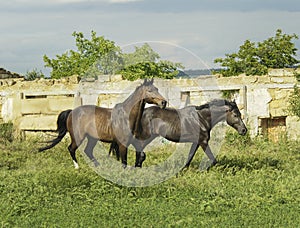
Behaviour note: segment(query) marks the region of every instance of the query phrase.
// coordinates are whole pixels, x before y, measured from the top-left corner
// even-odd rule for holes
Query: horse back
[[[88,135],[94,138],[96,138],[102,141],[111,141],[113,138],[111,123],[111,117],[112,109],[108,108],[105,108],[93,105],[84,105],[76,108],[71,112],[68,118],[67,123],[67,128],[71,135],[74,134],[84,136]]]
[[[176,142],[193,142],[197,143],[203,140],[209,138],[209,130],[206,125],[206,120],[202,119],[197,111],[194,106],[190,106],[180,109],[176,109],[168,108],[163,110],[157,107],[153,106],[144,110],[142,121],[143,132],[145,132],[149,135],[159,135],[171,141]]]

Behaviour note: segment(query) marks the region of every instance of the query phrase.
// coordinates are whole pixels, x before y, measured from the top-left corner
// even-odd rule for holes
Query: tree
[[[122,55],[125,67],[137,64],[143,62],[156,62],[160,58],[159,54],[154,51],[149,44],[146,43],[140,47],[135,46],[135,51],[132,53],[125,53]]]
[[[112,74],[122,67],[122,60],[120,56],[121,49],[112,41],[106,39],[102,36],[97,36],[96,32],[92,31],[90,40],[84,37],[83,33],[79,32],[75,32],[71,35],[75,37],[77,50],[76,51],[72,50],[66,52],[61,55],[56,55],[56,59],[50,59],[48,56],[44,55],[45,66],[52,68],[51,78],[59,78],[74,75],[86,76],[90,77],[94,77],[99,74]]]
[[[101,74],[112,74],[121,73],[124,79],[131,80],[135,80],[141,78],[153,78],[151,77],[172,78],[178,75],[178,68],[183,68],[182,64],[159,60],[160,58],[159,54],[152,49],[148,43],[140,47],[135,47],[135,51],[132,53],[123,54],[120,47],[119,47],[112,41],[106,39],[102,36],[98,37],[94,31],[92,31],[90,40],[84,37],[83,33],[75,32],[71,35],[75,36],[77,51],[71,50],[66,52],[61,55],[56,55],[56,58],[52,59],[45,55],[44,58],[45,66],[52,68],[51,78],[59,78],[74,75],[78,75],[82,77],[96,77]]]
[[[124,68],[120,72],[122,75],[123,79],[131,80],[132,81],[141,78],[141,79],[146,78],[151,78],[155,77],[160,78],[171,79],[177,76],[179,72],[177,68],[184,68],[182,64],[178,63],[174,63],[170,61],[164,60],[159,60],[160,58],[159,54],[154,51],[148,43],[147,43],[140,47],[135,47],[135,51],[133,53],[123,54]]]
[[[246,40],[237,53],[225,54],[226,58],[218,58],[214,60],[215,63],[219,63],[225,69],[221,69],[220,73],[226,76],[231,76],[238,75],[244,73],[247,75],[262,75],[267,73],[268,68],[279,68],[290,67],[300,62],[295,58],[297,49],[292,41],[294,39],[298,39],[298,36],[295,34],[290,35],[282,34],[282,30],[278,29],[275,36],[268,39],[262,42],[255,43],[248,40]]]
[[[261,62],[261,64],[269,68],[282,68],[292,66],[300,62],[294,56],[296,56],[297,49],[292,41],[294,39],[298,39],[298,36],[295,34],[290,35],[282,34],[282,30],[278,29],[275,36],[268,39],[262,42],[258,42],[257,55]]]
[[[32,81],[36,79],[43,78],[45,77],[43,73],[41,72],[43,71],[39,71],[36,69],[32,69],[34,70],[28,71],[26,72],[25,76],[25,80],[30,81]]]
[[[177,76],[179,72],[177,68],[183,68],[183,66],[179,63],[173,63],[169,61],[160,61],[158,62],[140,62],[136,64],[126,67],[120,72],[122,75],[123,79],[129,80],[132,81],[136,80],[140,78],[142,79],[145,78],[154,78],[154,77],[167,79],[171,79]]]

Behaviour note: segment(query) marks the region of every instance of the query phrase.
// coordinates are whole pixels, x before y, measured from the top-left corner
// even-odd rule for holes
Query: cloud
[[[124,3],[139,2],[144,0],[42,0],[44,1],[38,0],[10,0],[3,4],[9,5],[13,5],[18,4],[24,5],[24,6],[28,4],[32,5],[36,4],[41,5],[48,5],[63,4],[82,3],[88,4],[91,3],[96,3],[100,4],[107,3]]]
[[[50,1],[52,4],[55,3],[64,4],[73,3],[86,2],[86,0],[52,0]]]
[[[141,1],[123,0],[43,0],[12,0],[0,2],[0,21],[6,21],[0,24],[0,29],[3,33],[0,38],[1,53],[0,58],[0,63],[10,70],[22,73],[34,68],[43,69],[42,56],[45,54],[53,59],[56,54],[61,54],[68,49],[74,49],[74,38],[70,35],[75,31],[82,32],[88,38],[92,29],[100,36],[104,35],[108,39],[115,41],[117,45],[122,46],[131,43],[143,41],[156,41],[169,42],[187,49],[194,53],[209,65],[213,65],[213,58],[224,57],[225,53],[235,52],[244,40],[260,41],[275,35],[276,28],[281,28],[284,33],[291,34],[299,31],[298,24],[293,22],[299,21],[300,12],[295,12],[299,7],[300,2],[292,0],[287,0],[282,3],[276,0],[267,0],[263,1],[251,0],[204,0],[200,1],[190,0],[145,0]],[[300,41],[296,40],[296,47],[300,49]],[[174,51],[170,54],[165,58],[172,58]],[[189,59],[185,55],[183,59]],[[274,2],[273,6],[268,4]],[[243,6],[240,2],[247,5]]]
[[[64,3],[62,4],[71,3],[101,3],[99,4],[104,3],[128,3],[142,1],[144,0],[52,0],[48,2],[55,3]],[[28,1],[33,1],[31,0],[30,0]]]
[[[11,0],[9,1],[2,1],[0,4],[0,11],[14,10],[17,11],[25,10],[27,12],[33,12],[37,11],[41,12],[69,11],[84,12],[87,10],[101,12],[127,12],[156,13],[173,13],[196,12],[200,13],[209,11],[212,12],[242,12],[265,11],[281,11],[300,12],[300,4],[299,0],[263,0],[265,1],[257,0],[203,0],[199,1],[191,0],[115,0],[37,0]]]
[[[136,2],[140,2],[144,0],[108,0],[108,2],[113,3],[127,3]]]

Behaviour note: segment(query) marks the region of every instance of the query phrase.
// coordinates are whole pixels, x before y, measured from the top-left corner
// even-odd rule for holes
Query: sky
[[[0,0],[0,66],[10,71],[23,74],[34,69],[40,70],[48,76],[51,69],[44,67],[43,55],[53,58],[71,49],[75,50],[75,40],[71,33],[75,31],[84,33],[85,37],[90,38],[91,30],[95,31],[97,35],[113,41],[125,51],[129,51],[134,46],[138,46],[146,42],[150,44],[156,52],[160,54],[161,58],[183,63],[186,69],[203,69],[217,67],[214,63],[214,59],[224,57],[226,53],[232,53],[238,51],[239,47],[247,39],[255,42],[264,40],[275,35],[276,29],[282,29],[283,33],[300,35],[300,0],[161,0],[8,0]],[[300,49],[300,40],[294,40],[296,48]],[[299,50],[296,57],[300,58]]]

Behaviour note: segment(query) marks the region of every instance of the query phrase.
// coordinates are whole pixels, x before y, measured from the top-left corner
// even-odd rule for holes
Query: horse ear
[[[149,79],[145,78],[143,84],[144,85],[152,85],[154,81],[154,78]]]
[[[149,82],[148,82],[147,78],[145,78],[142,85],[147,86]]]

